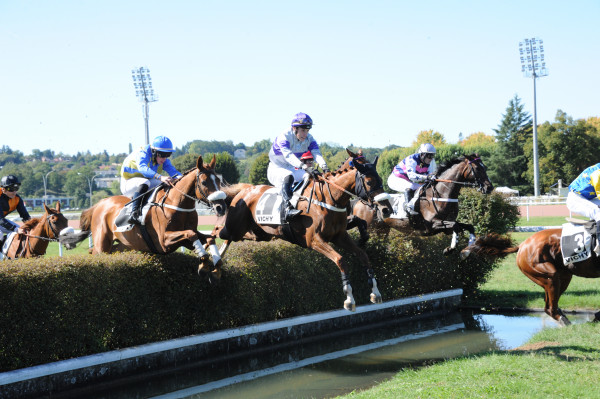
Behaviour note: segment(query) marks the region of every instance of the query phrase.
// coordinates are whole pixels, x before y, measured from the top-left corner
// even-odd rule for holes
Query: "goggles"
[[[423,156],[427,158],[433,159],[435,158],[435,154],[431,153],[424,153],[424,155]]]
[[[9,186],[3,187],[3,190],[11,192],[15,192],[19,190],[19,185],[11,185]]]
[[[164,152],[158,151],[156,153],[157,157],[165,158],[169,158],[171,155],[172,154],[168,152]]]

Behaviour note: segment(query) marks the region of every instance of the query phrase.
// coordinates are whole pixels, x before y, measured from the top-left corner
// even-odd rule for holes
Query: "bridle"
[[[478,191],[483,192],[485,186],[485,182],[477,174],[473,165],[475,163],[477,164],[485,170],[485,166],[479,157],[472,159],[466,158],[469,169],[475,180],[475,182],[462,182],[453,180],[436,178],[434,181],[428,182],[427,186],[431,186],[435,182],[441,182],[452,183],[465,186],[472,187],[477,187]]]
[[[168,196],[169,191],[173,188],[177,191],[183,196],[194,201],[194,203],[202,203],[210,207],[210,203],[215,200],[220,199],[220,191],[211,194],[207,194],[205,190],[202,187],[200,177],[201,175],[212,176],[209,172],[203,171],[201,172],[198,168],[196,171],[195,184],[196,198],[186,193],[181,190],[174,184],[169,183],[167,188],[165,190],[165,194],[162,198],[159,205],[162,207],[165,207],[181,211],[186,211],[188,212],[195,211],[195,207],[187,209],[181,208],[171,205],[164,203]],[[215,186],[217,186],[215,180],[214,182]]]
[[[27,233],[21,233],[26,237],[25,242],[22,249],[19,253],[15,255],[16,259],[21,257],[25,254],[26,248],[29,252],[29,253],[35,256],[43,256],[45,253],[37,253],[31,245],[30,238],[35,238],[41,240],[52,242],[59,242],[58,237],[60,233],[52,221],[52,216],[59,215],[59,214],[49,214],[45,219],[44,224],[48,223],[47,224],[53,237],[45,237],[34,235]]]

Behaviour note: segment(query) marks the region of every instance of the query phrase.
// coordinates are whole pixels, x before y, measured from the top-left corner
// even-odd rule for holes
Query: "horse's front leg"
[[[372,291],[370,295],[370,301],[373,303],[382,303],[382,297],[378,289],[377,282],[374,275],[374,272],[371,266],[370,261],[365,251],[358,247],[348,234],[349,233],[345,232],[333,241],[334,243],[344,249],[351,251],[358,256],[362,263],[366,268],[367,276],[369,285]]]
[[[326,242],[319,236],[315,236],[309,246],[318,252],[324,255],[335,263],[338,267],[341,274],[343,290],[347,297],[344,303],[344,308],[350,311],[355,311],[356,309],[355,300],[353,296],[352,289],[343,257],[337,252]]]

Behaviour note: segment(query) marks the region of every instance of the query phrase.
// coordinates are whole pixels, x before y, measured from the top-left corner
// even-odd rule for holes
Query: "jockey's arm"
[[[290,149],[288,143],[288,146],[282,146],[281,145],[280,150],[283,156],[286,161],[287,162],[296,168],[301,169],[303,164],[298,158]]]
[[[18,212],[21,218],[24,222],[29,220],[32,218],[31,217],[26,208],[23,199],[19,197],[19,202],[16,209]]]
[[[182,176],[182,175],[173,165],[168,158],[163,165],[163,170],[166,171],[171,178],[176,179]]]
[[[406,171],[408,178],[412,181],[418,183],[424,182],[427,178],[427,174],[419,174],[416,170],[417,164],[415,160],[411,158],[407,158],[406,160],[405,158]]]

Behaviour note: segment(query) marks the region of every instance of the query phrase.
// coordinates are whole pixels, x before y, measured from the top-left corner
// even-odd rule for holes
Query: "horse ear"
[[[199,155],[197,161],[196,167],[200,170],[202,170],[204,169],[203,160],[201,155]]]
[[[57,201],[56,204],[55,208],[57,212],[60,212],[60,201]]]
[[[374,161],[373,164],[375,167],[377,164],[379,156],[376,156]]]
[[[46,213],[50,213],[49,209],[46,204],[43,204],[43,205],[45,212]]]
[[[213,157],[211,161],[208,166],[209,166],[209,168],[214,170],[216,165],[216,156],[217,155],[213,154]]]
[[[346,150],[350,157],[355,158],[358,156],[347,148],[346,149]]]

